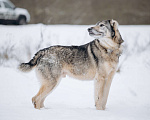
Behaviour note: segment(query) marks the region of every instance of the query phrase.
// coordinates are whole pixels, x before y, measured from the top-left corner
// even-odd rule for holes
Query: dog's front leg
[[[115,70],[115,69],[111,71],[108,75],[108,77],[105,83],[104,88],[103,97],[103,101],[102,102],[104,103],[102,104],[103,108],[105,108],[107,101],[110,88],[112,81],[114,75],[116,71]]]
[[[108,74],[104,75],[101,75],[103,74],[97,76],[95,80],[95,101],[96,109],[101,110],[105,110],[105,107],[106,105],[109,92],[112,80],[115,73],[115,69],[113,70]]]
[[[97,75],[96,79],[95,80],[95,105],[97,110],[104,110],[105,108],[103,106],[103,98],[104,88],[106,80],[104,79],[106,79],[105,75],[99,75],[101,74]]]

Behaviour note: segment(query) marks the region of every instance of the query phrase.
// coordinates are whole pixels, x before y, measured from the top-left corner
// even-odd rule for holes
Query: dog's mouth
[[[103,34],[103,32],[98,32],[95,34],[94,32],[90,31],[89,30],[89,35],[97,35],[98,36]]]
[[[88,29],[89,35],[94,35],[99,36],[103,34],[103,32],[100,32],[92,28],[90,28]]]
[[[91,31],[89,31],[90,36],[91,35],[96,35]]]

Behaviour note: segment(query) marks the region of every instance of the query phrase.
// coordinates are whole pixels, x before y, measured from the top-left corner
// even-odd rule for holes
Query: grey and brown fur
[[[40,109],[40,108],[44,107],[44,101],[47,96],[57,85],[61,79],[61,78],[66,76],[67,75],[74,78],[82,80],[95,80],[95,104],[97,109],[100,110],[104,110],[105,108],[111,83],[113,77],[116,71],[118,62],[119,62],[119,56],[121,55],[122,49],[121,43],[123,42],[123,41],[118,30],[118,25],[117,21],[113,20],[105,20],[107,21],[98,22],[95,26],[88,29],[90,36],[92,36],[96,39],[91,42],[84,45],[78,46],[52,46],[48,48],[40,50],[40,51],[36,53],[34,57],[27,63],[22,63],[19,67],[20,71],[27,72],[35,68],[37,76],[41,83],[41,87],[39,91],[32,99],[33,104],[36,109]]]

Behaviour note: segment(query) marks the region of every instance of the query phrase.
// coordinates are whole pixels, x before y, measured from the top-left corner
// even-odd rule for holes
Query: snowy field
[[[81,45],[94,40],[88,35],[87,28],[91,26],[62,25],[51,25],[47,26],[42,24],[36,24],[38,25],[14,26],[6,26],[0,25],[0,120],[150,120],[150,26],[119,26],[119,29],[124,40],[124,52],[120,59],[119,70],[121,72],[117,72],[113,80],[107,104],[105,111],[100,111],[95,109],[94,102],[94,85],[93,81],[84,82],[67,77],[62,79],[59,85],[47,98],[45,102],[45,108],[40,110],[34,109],[30,99],[38,92],[39,87],[39,83],[35,75],[34,70],[29,73],[23,73],[17,70],[17,65],[21,62],[28,62],[34,55],[38,50],[52,45]]]

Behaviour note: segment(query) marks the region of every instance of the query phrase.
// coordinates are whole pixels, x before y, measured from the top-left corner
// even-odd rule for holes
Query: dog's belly
[[[78,71],[74,70],[65,70],[67,69],[63,70],[63,74],[62,74],[64,78],[67,74],[69,77],[72,77],[76,79],[83,80],[93,80],[95,78],[96,70],[95,69],[91,69],[84,71],[76,70]]]

